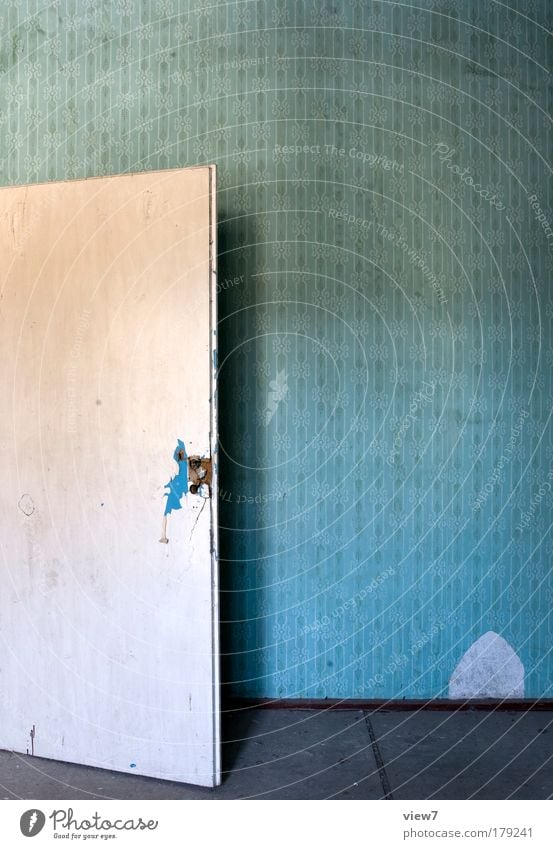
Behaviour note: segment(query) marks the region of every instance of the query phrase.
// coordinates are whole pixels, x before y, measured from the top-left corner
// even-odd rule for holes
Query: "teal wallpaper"
[[[218,165],[220,435],[223,671],[228,692],[247,696],[407,698],[447,697],[450,675],[466,650],[487,631],[502,635],[524,664],[526,697],[553,695],[552,619],[553,341],[551,150],[551,4],[541,0],[420,0],[413,2],[354,0],[240,0],[224,3],[177,0],[3,0],[0,5],[0,97],[1,183],[8,184],[210,163]]]

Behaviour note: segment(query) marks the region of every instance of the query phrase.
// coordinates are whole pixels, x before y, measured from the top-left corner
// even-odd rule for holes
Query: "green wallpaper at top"
[[[370,0],[201,3],[172,0],[4,2],[0,3],[0,182],[8,184],[210,163],[218,165],[221,457],[222,640],[225,679],[234,694],[282,697],[446,697],[449,677],[468,646],[489,630],[502,634],[524,663],[526,696],[552,695],[551,633],[553,323],[550,153],[550,3],[443,0],[396,3]]]

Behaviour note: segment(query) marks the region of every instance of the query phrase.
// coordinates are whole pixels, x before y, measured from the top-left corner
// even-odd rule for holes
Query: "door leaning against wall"
[[[215,168],[203,167],[4,188],[0,192],[0,242],[3,261],[0,289],[0,389],[5,411],[0,420],[0,538],[3,593],[0,598],[0,633],[3,646],[0,668],[0,747],[39,756],[208,786],[220,783],[219,671],[218,660],[215,361]]]

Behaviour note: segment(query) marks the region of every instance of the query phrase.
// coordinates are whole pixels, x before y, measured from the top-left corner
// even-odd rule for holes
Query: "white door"
[[[0,420],[0,747],[39,756],[207,786],[220,783],[216,498],[215,335],[215,172],[212,166],[0,189],[0,396],[3,405]]]

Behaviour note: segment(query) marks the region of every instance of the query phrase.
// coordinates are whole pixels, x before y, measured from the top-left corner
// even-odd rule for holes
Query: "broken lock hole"
[[[189,491],[193,494],[202,494],[202,487],[207,487],[207,497],[211,496],[212,468],[212,463],[211,458],[204,458],[197,455],[188,457],[188,471]]]

